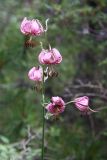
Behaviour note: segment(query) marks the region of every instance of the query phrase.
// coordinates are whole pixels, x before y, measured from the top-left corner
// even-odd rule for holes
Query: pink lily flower
[[[31,20],[27,20],[27,18],[25,17],[22,22],[20,26],[20,29],[23,34],[33,36],[31,35],[35,36],[39,36],[40,35],[45,31],[42,25],[39,20],[35,19]]]
[[[41,64],[45,64],[49,65],[53,64],[57,64],[61,63],[62,59],[62,57],[59,51],[55,48],[47,50],[45,50],[43,49],[39,55],[38,59]]]
[[[58,97],[52,97],[51,99],[51,103],[49,103],[46,107],[47,111],[52,114],[54,115],[58,115],[63,112],[64,112],[65,108],[65,103],[62,98],[57,96]]]
[[[93,112],[98,112],[93,110],[89,107],[89,98],[86,96],[82,96],[84,97],[75,98],[74,101],[76,108],[77,108],[82,112],[86,112],[86,114],[89,110]]]
[[[28,71],[28,76],[30,80],[34,81],[41,82],[43,77],[43,72],[42,67],[38,66],[40,67],[35,67],[31,68],[29,72]]]

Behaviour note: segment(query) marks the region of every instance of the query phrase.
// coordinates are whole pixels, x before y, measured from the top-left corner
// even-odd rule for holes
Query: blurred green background
[[[17,0],[0,0],[0,41],[1,39],[0,48],[0,125],[0,160],[40,160],[41,144],[42,119],[41,115],[42,109],[40,103],[41,96],[33,88],[33,83],[28,80],[27,73],[32,66],[38,65],[37,57],[40,51],[40,47],[37,42],[41,39],[45,41],[43,37],[33,39],[37,45],[34,47],[26,47],[25,45],[26,39],[20,31],[20,24],[24,17],[39,19],[45,27],[45,20],[49,17],[49,21],[47,39],[50,43],[52,47],[56,47],[61,53],[63,57],[63,61],[57,68],[59,76],[46,82],[46,94],[49,99],[52,96],[61,96],[66,102],[69,101],[75,97],[86,95],[90,97],[90,107],[94,109],[99,109],[98,113],[87,115],[83,115],[72,105],[66,108],[66,110],[59,118],[46,121],[45,140],[45,160],[107,160],[107,77],[107,0]],[[30,138],[30,142],[26,141]]]

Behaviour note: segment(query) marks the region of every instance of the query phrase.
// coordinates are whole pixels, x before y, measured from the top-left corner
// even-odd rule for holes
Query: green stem
[[[70,101],[65,104],[66,105],[67,105],[76,101]]]
[[[44,137],[45,125],[45,121],[44,116],[45,112],[45,108],[43,106],[43,119],[42,132],[42,160],[44,160]]]
[[[44,143],[45,129],[45,117],[44,119],[45,115],[45,105],[44,107],[45,101],[45,97],[44,93],[45,95],[44,91],[45,93],[44,82],[44,76],[43,74],[42,88],[42,105],[43,103],[42,108],[43,106],[42,115],[42,153],[41,157],[42,155],[42,160],[44,160]],[[43,72],[44,74],[44,69]]]

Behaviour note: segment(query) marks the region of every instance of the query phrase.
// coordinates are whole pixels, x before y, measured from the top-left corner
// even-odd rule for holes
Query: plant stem
[[[65,104],[66,105],[67,105],[76,101],[70,101]]]
[[[43,119],[42,132],[42,160],[44,160],[44,137],[45,125],[45,117],[44,119],[45,108],[43,106]]]
[[[44,81],[44,76],[43,74],[42,88],[42,105],[43,103],[42,108],[43,106],[42,115],[42,153],[41,157],[42,155],[42,160],[44,160],[44,138],[45,132],[44,134],[45,130],[45,117],[44,119],[45,113],[45,105],[44,107],[45,101],[45,97],[44,93],[45,95]],[[43,72],[44,74],[44,69]]]

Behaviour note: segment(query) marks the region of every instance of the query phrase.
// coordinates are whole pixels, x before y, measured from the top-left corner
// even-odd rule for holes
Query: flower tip
[[[47,23],[49,20],[49,18],[47,18],[46,21]]]
[[[44,31],[45,32],[47,32],[48,28],[48,23],[49,19],[50,18],[46,19],[45,23],[46,27]]]

